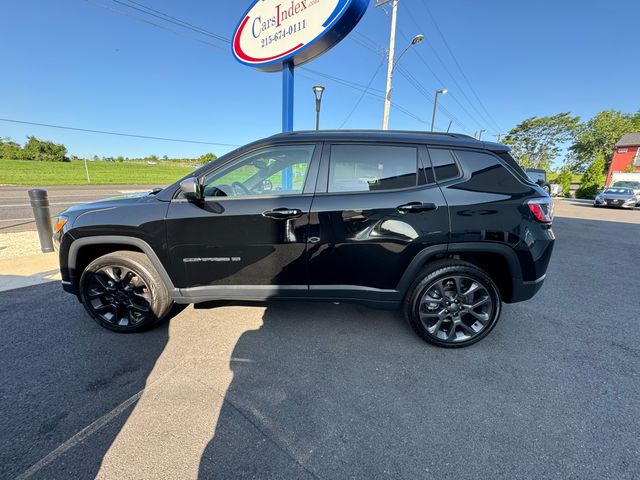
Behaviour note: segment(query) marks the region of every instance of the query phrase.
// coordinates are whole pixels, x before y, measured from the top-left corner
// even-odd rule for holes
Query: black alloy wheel
[[[91,262],[84,271],[80,280],[81,300],[91,317],[102,326],[113,331],[125,333],[141,331],[155,324],[169,312],[173,303],[161,278],[147,257],[143,254],[138,252],[121,251],[105,255]]]
[[[149,318],[153,313],[151,309],[149,288],[139,274],[133,270],[122,266],[115,265],[103,267],[92,273],[88,279],[86,296],[89,301],[88,307],[92,309],[96,317],[103,321],[118,327],[135,327]]]
[[[485,272],[466,262],[452,260],[438,262],[424,272],[415,282],[408,298],[407,314],[412,327],[424,339],[441,347],[461,347],[470,345],[480,340],[488,334],[498,321],[501,309],[501,301],[499,292],[495,284]]]

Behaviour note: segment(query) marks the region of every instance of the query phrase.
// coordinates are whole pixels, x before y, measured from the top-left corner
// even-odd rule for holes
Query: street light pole
[[[312,89],[314,93],[316,102],[316,130],[319,130],[320,123],[320,119],[321,103],[323,94],[326,88],[322,86],[314,86]]]
[[[483,132],[486,132],[486,129],[481,129],[479,132],[478,136],[478,140],[482,140],[481,139]]]
[[[435,92],[434,103],[431,126],[431,132],[433,132],[435,127],[435,121],[437,109],[438,96],[443,93],[443,95],[448,93],[448,89],[440,89]]]
[[[389,119],[391,100],[392,79],[394,66],[394,56],[397,16],[397,10],[398,0],[383,0],[376,3],[376,7],[384,5],[388,3],[392,3],[391,28],[388,56],[388,67],[384,108],[382,130],[388,130]]]

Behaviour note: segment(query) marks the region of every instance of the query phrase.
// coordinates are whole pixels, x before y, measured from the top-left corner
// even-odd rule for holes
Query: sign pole
[[[294,65],[291,61],[283,65],[283,79],[282,112],[282,132],[289,132],[293,131],[294,99]]]
[[[293,132],[294,122],[294,66],[293,62],[288,62],[283,65],[283,79],[282,112],[282,132]],[[292,167],[288,165],[282,172],[282,190],[289,191],[293,189],[293,176]]]

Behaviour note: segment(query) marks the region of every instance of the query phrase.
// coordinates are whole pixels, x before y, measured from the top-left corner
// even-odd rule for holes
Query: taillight
[[[536,220],[541,223],[545,223],[549,224],[552,223],[554,214],[554,206],[552,198],[535,198],[528,201],[527,204],[531,213]]]

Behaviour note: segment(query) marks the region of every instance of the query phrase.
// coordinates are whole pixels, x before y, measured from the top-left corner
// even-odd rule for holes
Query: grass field
[[[581,183],[582,179],[582,174],[572,174],[572,183]],[[549,182],[553,182],[557,179],[558,175],[559,174],[553,173],[548,173],[547,179]]]
[[[67,185],[87,185],[84,162],[78,161],[65,163],[12,160],[0,160],[0,185],[30,185],[44,186]],[[115,163],[111,162],[87,162],[91,185],[120,185],[133,184],[166,185],[172,183],[193,170],[193,168],[182,165],[161,164],[157,165],[147,165],[146,163],[130,162]]]

